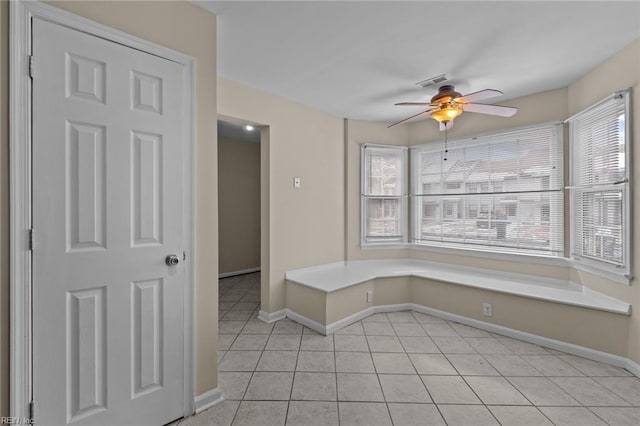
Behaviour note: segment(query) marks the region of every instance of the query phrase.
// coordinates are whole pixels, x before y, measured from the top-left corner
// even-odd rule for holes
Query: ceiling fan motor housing
[[[455,91],[453,85],[444,85],[439,88],[438,93],[431,99],[431,103],[438,103],[447,102],[453,99],[458,98],[463,96],[459,92]]]

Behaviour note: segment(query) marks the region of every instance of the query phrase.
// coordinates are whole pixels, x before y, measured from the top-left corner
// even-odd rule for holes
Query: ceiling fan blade
[[[458,98],[454,99],[454,101],[459,102],[468,103],[491,98],[499,96],[503,94],[501,91],[493,89],[487,89],[464,95]]]
[[[407,121],[422,115],[427,114],[433,111],[435,109],[434,108],[426,110],[411,116],[400,121],[387,126],[387,128],[391,128],[392,127],[403,123]]]
[[[403,102],[394,104],[396,106],[420,106],[431,105],[431,103],[427,102]]]
[[[510,117],[516,114],[518,109],[514,107],[496,105],[480,104],[468,103],[462,105],[463,111],[467,112],[471,112],[498,116],[505,117]]]
[[[454,121],[452,120],[450,121],[444,121],[439,123],[439,130],[442,131],[449,130],[453,127],[454,123]]]

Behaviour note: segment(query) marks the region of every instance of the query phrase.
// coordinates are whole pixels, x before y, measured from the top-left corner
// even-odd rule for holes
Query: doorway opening
[[[254,124],[223,120],[218,120],[218,197],[219,213],[218,217],[219,227],[219,279],[259,273],[261,258],[261,178],[260,129]]]

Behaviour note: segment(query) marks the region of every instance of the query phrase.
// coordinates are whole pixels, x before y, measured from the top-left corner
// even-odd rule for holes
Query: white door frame
[[[185,231],[183,245],[186,254],[184,293],[184,416],[194,413],[193,330],[193,204],[192,191],[193,185],[192,162],[194,138],[194,125],[193,88],[195,65],[194,58],[37,1],[19,0],[10,2],[10,167],[10,342],[10,416],[29,417],[32,398],[32,330],[31,290],[32,286],[30,241],[31,217],[31,94],[30,67],[32,18],[40,18],[172,61],[182,65],[182,84],[184,96],[183,113],[185,118],[182,131],[184,152],[183,169],[183,226]],[[37,232],[34,239],[37,246]]]

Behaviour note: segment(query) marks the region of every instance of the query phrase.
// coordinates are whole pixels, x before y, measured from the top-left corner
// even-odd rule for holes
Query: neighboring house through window
[[[552,124],[457,141],[449,145],[448,160],[443,160],[443,147],[439,143],[414,146],[410,152],[412,172],[412,200],[414,204],[413,241],[417,244],[559,256],[563,256],[563,190],[562,125]],[[441,215],[421,215],[419,213],[441,209]]]

